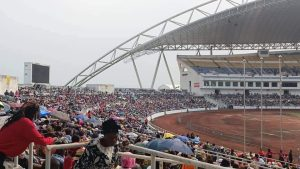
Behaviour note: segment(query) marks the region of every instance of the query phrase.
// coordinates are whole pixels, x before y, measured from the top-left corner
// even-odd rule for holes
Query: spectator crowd
[[[227,105],[238,106],[244,106],[244,95],[242,94],[214,94],[208,95],[216,100],[221,101]],[[263,94],[262,97],[263,106],[266,107],[274,106],[278,106],[280,102],[280,96],[277,94]],[[283,107],[284,106],[299,106],[300,104],[300,96],[296,95],[284,94],[286,95],[282,95],[282,99],[281,97]],[[260,106],[261,104],[261,95],[257,93],[253,94],[250,94],[245,96],[245,105],[248,106]]]
[[[116,89],[114,93],[106,93],[96,92],[88,88],[53,87],[34,86],[32,87],[22,87],[15,93],[7,93],[0,98],[2,102],[8,103],[11,107],[10,114],[14,114],[19,110],[23,103],[30,101],[36,101],[40,106],[40,118],[33,119],[37,129],[44,137],[53,137],[53,144],[63,144],[81,142],[90,142],[87,147],[63,150],[58,150],[53,153],[51,160],[51,169],[65,169],[78,168],[88,161],[89,151],[97,145],[101,151],[111,151],[101,145],[109,144],[116,147],[115,151],[131,151],[126,148],[125,142],[146,147],[149,141],[157,139],[178,139],[184,137],[188,139],[182,140],[194,153],[189,155],[179,152],[173,151],[169,151],[169,153],[196,160],[226,167],[239,168],[245,168],[276,167],[295,168],[296,166],[290,164],[293,160],[292,150],[288,153],[278,152],[279,159],[274,161],[271,149],[266,152],[262,150],[256,153],[250,152],[244,153],[208,142],[201,141],[199,136],[196,136],[192,133],[185,136],[173,136],[165,137],[166,133],[162,133],[155,129],[149,127],[149,123],[146,117],[153,113],[173,110],[197,108],[210,108],[216,106],[203,98],[191,95],[183,91],[173,90],[164,90],[160,91],[143,89]],[[109,167],[112,168],[149,168],[151,164],[146,160],[135,159],[127,157],[117,160],[112,157],[114,152],[107,156],[117,164]],[[35,168],[45,168],[45,151],[43,146],[34,146],[34,160]],[[241,105],[242,95],[213,95],[215,99],[224,101],[226,104],[237,105]],[[19,155],[19,164],[24,168],[28,168],[28,150]],[[250,105],[260,105],[259,102],[260,95],[250,95],[246,103]],[[284,104],[289,105],[297,104],[297,96],[283,96]],[[178,165],[165,163],[164,168],[182,169],[193,168],[187,164]],[[266,101],[266,105],[272,105],[277,99],[277,95],[264,95]],[[116,139],[113,145],[106,139]],[[119,133],[119,137],[114,138],[116,133]],[[102,141],[103,134],[106,141]],[[106,126],[114,126],[113,129]],[[103,163],[106,163],[104,156]],[[94,159],[96,164],[98,159]],[[133,153],[140,153],[135,151]]]

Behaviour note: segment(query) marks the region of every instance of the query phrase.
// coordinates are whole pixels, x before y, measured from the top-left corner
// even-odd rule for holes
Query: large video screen
[[[49,70],[50,70],[49,66],[44,66],[40,65],[32,64],[32,82],[35,83],[49,83]]]

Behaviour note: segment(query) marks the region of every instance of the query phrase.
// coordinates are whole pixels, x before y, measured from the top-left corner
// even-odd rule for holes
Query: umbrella
[[[146,146],[147,148],[155,150],[162,151],[163,149],[162,150],[160,144],[165,140],[163,139],[156,139],[154,140],[153,140],[147,143]]]
[[[3,125],[4,125],[6,121],[10,116],[1,116],[0,119],[0,129],[1,129]]]
[[[100,119],[95,117],[91,117],[93,118],[87,120],[87,122],[91,123],[95,126],[99,126],[103,124],[101,123],[104,122]]]
[[[196,144],[199,144],[200,142],[200,138],[198,137],[193,138],[195,139],[191,139],[192,142]]]
[[[133,139],[138,137],[138,135],[137,134],[133,132],[130,132],[125,134],[130,138],[134,138]]]
[[[157,139],[150,141],[146,146],[147,148],[160,151],[168,151],[166,150],[180,152],[184,154],[191,155],[193,154],[192,150],[184,143],[178,139]]]
[[[61,111],[57,111],[57,110],[53,108],[49,108],[48,111],[50,112],[50,116],[52,116],[58,119],[66,121],[70,121],[70,119],[69,114],[67,114]],[[78,119],[77,116],[76,118]]]
[[[185,136],[180,135],[180,136],[175,137],[185,143],[189,141],[189,138]]]
[[[0,109],[3,108],[4,110],[4,112],[9,112],[10,111],[10,107],[9,104],[2,102],[0,102]]]
[[[51,113],[49,112],[48,112],[46,107],[42,106],[40,106],[40,117],[45,117]]]
[[[143,132],[146,134],[153,134],[154,132],[152,130],[148,129]]]
[[[45,117],[50,114],[49,112],[44,110],[40,110],[40,117]]]
[[[176,135],[174,135],[170,133],[165,133],[163,137],[165,139],[172,138]]]
[[[80,119],[84,121],[85,121],[89,118],[88,117],[82,114],[80,114],[76,116],[76,119]]]
[[[184,143],[178,139],[167,139],[163,141],[160,144],[160,148],[163,150],[168,150],[173,151],[180,152],[187,155],[192,155],[194,154],[191,149],[190,147],[189,147]]]

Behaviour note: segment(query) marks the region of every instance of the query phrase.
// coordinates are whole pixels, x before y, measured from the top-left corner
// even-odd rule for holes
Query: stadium
[[[95,163],[84,166],[92,168],[115,168],[107,161],[113,161],[112,154],[108,155],[106,161],[100,162],[99,158],[87,159],[89,155],[89,147],[93,140],[102,139],[106,134],[104,124],[111,119],[118,124],[116,147],[121,150],[117,154],[122,160],[117,165],[122,168],[227,168],[299,168],[300,146],[297,142],[300,138],[299,131],[300,123],[300,61],[299,56],[300,34],[299,0],[258,0],[254,1],[224,0],[210,0],[167,19],[149,28],[124,42],[97,59],[62,86],[53,86],[49,84],[49,66],[30,63],[25,63],[25,75],[29,85],[20,85],[14,93],[6,90],[16,87],[17,81],[9,81],[3,76],[0,88],[6,93],[1,96],[0,109],[8,115],[0,118],[1,125],[0,136],[5,140],[1,133],[8,128],[5,120],[10,116],[14,116],[22,111],[27,102],[34,100],[39,104],[39,118],[34,120],[35,125],[43,136],[54,138],[56,142],[52,145],[42,144],[46,149],[33,145],[36,140],[29,140],[30,145],[22,155],[14,154],[11,168],[65,168],[68,160],[68,168],[75,168],[91,161]],[[95,84],[88,84],[89,81],[121,61],[132,63],[140,89],[124,88],[115,88],[111,85]],[[150,89],[144,89],[135,60],[146,55],[158,55],[158,58]],[[173,89],[153,90],[161,60],[165,64]],[[179,51],[186,54],[177,54],[180,82],[180,90],[175,84],[165,54],[173,51]],[[0,139],[0,156],[6,165],[9,165],[7,144]],[[206,12],[207,5],[213,8],[213,12]],[[124,146],[125,141],[130,143],[128,147]],[[23,132],[16,132],[21,136]]]

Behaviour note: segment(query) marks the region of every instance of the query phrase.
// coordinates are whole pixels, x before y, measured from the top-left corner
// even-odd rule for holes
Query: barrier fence
[[[156,166],[156,162],[159,162],[159,169],[163,169],[163,163],[182,164],[189,164],[193,165],[197,167],[211,169],[221,169],[226,168],[215,164],[211,164],[178,156],[142,147],[134,145],[129,145],[129,149],[148,154],[151,156],[140,155],[136,154],[129,154],[122,152],[117,153],[120,156],[127,156],[139,159],[149,160],[151,161],[151,165],[154,169]],[[45,169],[51,169],[51,158],[52,156],[51,151],[59,149],[65,149],[76,148],[85,146],[88,143],[86,142],[82,143],[61,144],[57,145],[46,145],[46,165]],[[223,158],[221,159],[226,159],[230,162],[232,160],[237,160],[243,164],[248,165],[249,159],[233,156],[226,154],[214,151],[206,150],[202,150],[206,153],[204,154],[216,157],[216,159]],[[33,169],[33,142],[29,147],[30,148],[28,169]],[[277,160],[264,157],[264,161],[270,160],[275,162],[279,162],[291,165],[292,166],[298,166],[295,164],[289,163]],[[268,167],[263,165],[259,165],[258,163],[252,163],[250,164],[260,168],[268,169],[273,167]],[[18,163],[18,159],[16,156],[14,159],[15,169],[17,169]],[[281,167],[276,167],[279,168]]]
[[[205,168],[210,169],[226,169],[223,167],[198,161],[189,159],[174,155],[158,151],[153,150],[146,148],[134,145],[130,145],[128,146],[131,150],[135,150],[143,153],[150,154],[150,156],[139,155],[135,154],[130,154],[119,152],[118,155],[121,156],[123,155],[131,157],[140,159],[151,160],[151,168],[154,169],[156,168],[156,162],[158,161],[160,164],[159,169],[163,169],[163,163],[182,164],[182,163],[187,164],[191,164],[197,167]],[[76,148],[81,147],[86,145],[88,143],[73,143],[71,144],[50,145],[46,145],[46,165],[45,169],[50,169],[51,167],[51,162],[50,164],[51,158],[51,154],[52,150],[63,149]],[[158,157],[163,157],[161,158]],[[28,168],[31,169],[33,168]]]

